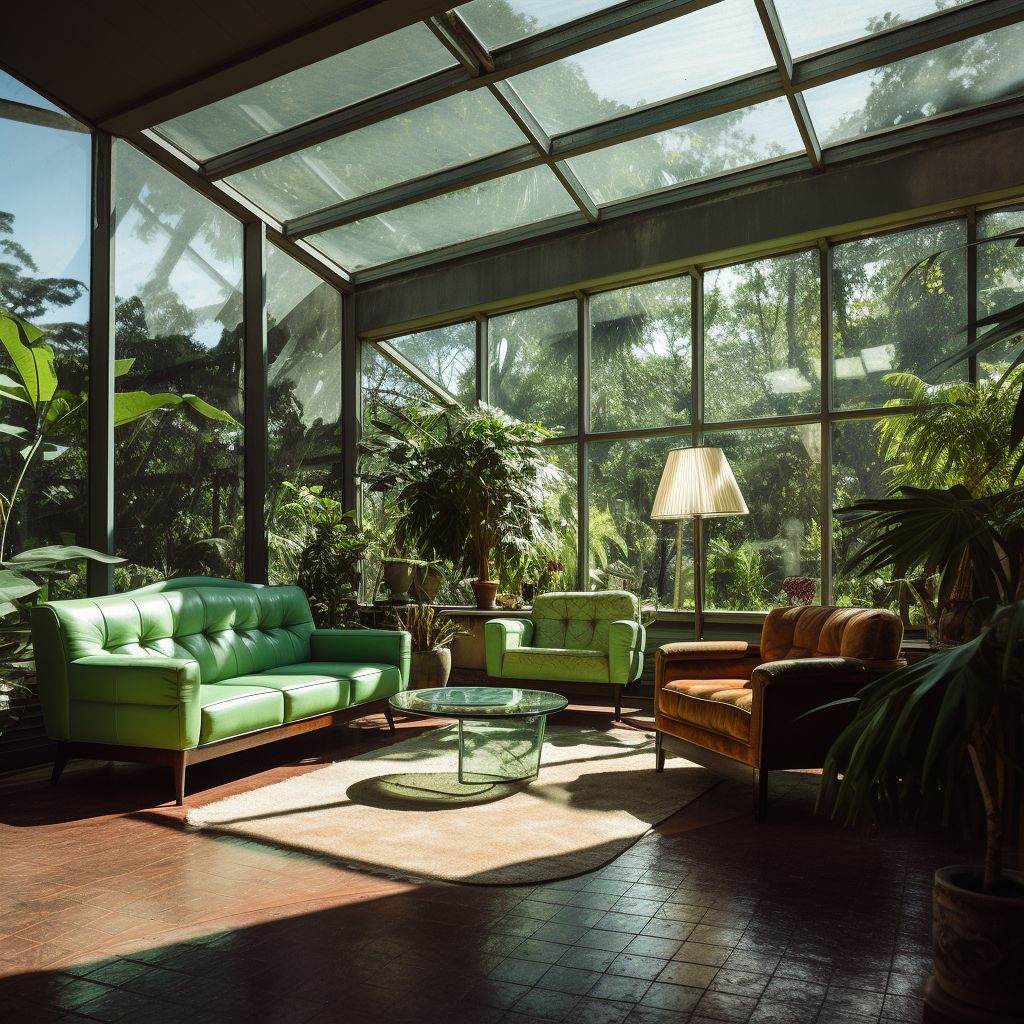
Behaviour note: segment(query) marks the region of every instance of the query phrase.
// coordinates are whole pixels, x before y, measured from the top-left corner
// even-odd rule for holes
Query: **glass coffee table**
[[[459,745],[458,778],[463,785],[531,780],[538,775],[544,736],[546,716],[562,710],[569,704],[566,697],[543,691],[482,687],[446,687],[437,689],[403,691],[391,697],[389,702],[394,709],[428,717],[458,718],[459,722]]]

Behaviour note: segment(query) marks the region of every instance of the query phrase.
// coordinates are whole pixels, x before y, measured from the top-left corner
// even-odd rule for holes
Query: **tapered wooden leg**
[[[173,766],[176,803],[178,806],[182,806],[184,801],[185,781],[186,768],[187,764],[185,751],[176,751],[174,754]]]
[[[661,731],[656,731],[656,747],[655,751],[656,757],[656,764],[655,771],[660,773],[664,770],[665,758],[665,752],[663,747]]]
[[[621,702],[623,686],[619,684],[614,685],[615,703],[615,721],[618,722],[621,720]]]
[[[768,791],[768,771],[753,768],[753,784],[754,814],[756,822],[761,823],[766,822]]]
[[[50,781],[51,785],[56,785],[70,757],[68,744],[63,742],[58,741],[55,755],[55,759]]]
[[[384,713],[389,725],[390,732],[394,734],[395,730],[394,713],[390,704],[386,703],[384,707]]]

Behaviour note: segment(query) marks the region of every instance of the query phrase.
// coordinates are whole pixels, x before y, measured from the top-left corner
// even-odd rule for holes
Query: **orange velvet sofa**
[[[662,771],[666,752],[677,754],[727,776],[753,781],[755,818],[764,822],[767,808],[767,773],[771,770],[821,768],[830,745],[853,717],[855,705],[845,705],[803,717],[805,713],[839,699],[852,696],[868,683],[905,663],[899,659],[904,629],[900,618],[888,610],[813,606],[774,609],[767,614],[759,646],[740,641],[683,642],[665,645],[656,652],[655,669],[656,771]]]

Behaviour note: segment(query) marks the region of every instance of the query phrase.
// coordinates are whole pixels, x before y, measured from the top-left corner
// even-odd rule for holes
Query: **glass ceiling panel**
[[[5,99],[29,106],[62,113],[64,112],[42,96],[2,70],[0,70],[0,99]]]
[[[802,140],[786,99],[780,98],[570,159],[568,163],[590,194],[599,205],[718,174],[744,166],[805,151]]]
[[[822,145],[830,145],[898,125],[905,125],[961,109],[977,106],[1024,92],[1024,25],[1016,24],[809,90],[804,93],[811,118]]]
[[[526,138],[488,90],[478,90],[455,95],[229,177],[227,181],[276,218],[286,220],[405,181],[528,143]]]
[[[477,37],[492,51],[500,47],[526,37],[569,22],[612,5],[608,0],[473,0],[455,9]]]
[[[355,271],[460,242],[577,211],[576,205],[549,168],[543,166],[525,170],[311,236],[307,240],[348,270]]]
[[[248,90],[158,125],[156,130],[194,158],[201,161],[327,113],[397,87],[453,65],[455,61],[426,26],[419,22]]]
[[[967,2],[972,0],[847,0],[829,5],[827,17],[823,17],[821,0],[776,0],[776,7],[792,56],[796,59],[831,47],[850,42]]]
[[[643,106],[708,87],[775,64],[752,0],[724,0],[707,8],[602,45],[566,59],[513,77],[511,82],[549,134],[557,134],[613,117]]]

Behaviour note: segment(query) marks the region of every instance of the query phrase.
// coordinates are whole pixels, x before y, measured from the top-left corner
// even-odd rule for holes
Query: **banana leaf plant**
[[[857,703],[856,715],[828,752],[822,775],[817,807],[848,825],[876,824],[893,819],[936,820],[975,832],[983,819],[986,842],[984,893],[1000,894],[1004,837],[1021,833],[1024,789],[1024,600],[996,609],[988,625],[976,639],[889,674],[849,698],[830,705]]]
[[[932,367],[933,371],[941,372],[960,362],[967,360],[999,343],[1015,339],[1022,339],[1022,343],[1000,378],[1001,385],[1024,364],[1024,303],[1019,303],[975,321],[974,328],[982,332],[973,343],[939,361]],[[954,252],[1005,241],[1013,240],[1015,247],[1024,248],[1024,229],[1017,228],[993,235],[957,246],[933,252],[908,269],[897,283],[893,292],[899,295],[900,290],[913,281],[925,288],[930,270],[946,256]],[[1024,439],[1024,376],[1017,376],[1019,390],[1011,426],[1010,451],[1015,451]],[[1012,479],[1016,479],[1024,466],[1024,453],[1017,459],[1012,472]],[[970,327],[966,326],[959,333],[966,334]]]
[[[983,621],[991,617],[996,607],[1024,598],[1024,486],[1016,486],[987,496],[975,497],[961,484],[948,489],[900,487],[896,495],[881,499],[863,499],[833,512],[839,523],[869,538],[850,553],[846,570],[868,578],[887,568],[899,579],[915,574],[938,575],[938,591],[934,609],[925,610],[935,615],[949,604],[962,566],[969,565],[973,576],[973,599]]]
[[[396,527],[397,542],[414,544],[422,557],[451,562],[456,571],[484,582],[492,581],[492,565],[531,553],[534,542],[551,528],[544,496],[560,475],[556,464],[544,452],[539,442],[552,435],[538,424],[522,423],[487,405],[472,410],[412,405],[391,411],[392,419],[374,419],[376,433],[361,443],[362,454],[374,457],[374,468],[362,475],[374,491],[398,491],[398,502],[405,514]]]

